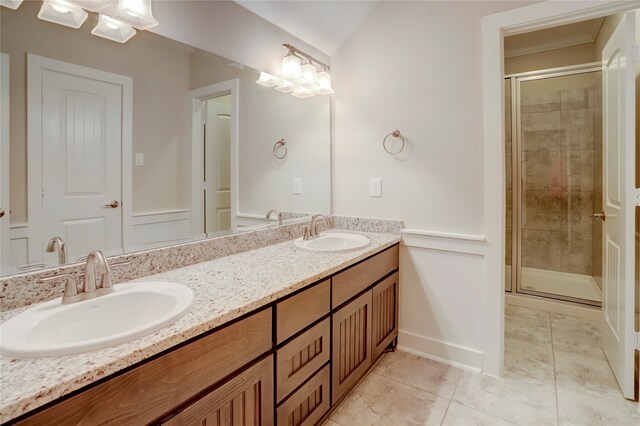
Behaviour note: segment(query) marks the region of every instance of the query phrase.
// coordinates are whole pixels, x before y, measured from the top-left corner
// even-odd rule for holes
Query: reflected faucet
[[[65,244],[61,237],[56,236],[51,239],[48,243],[46,247],[45,252],[52,253],[57,251],[58,255],[58,262],[60,266],[66,264],[66,253]]]
[[[278,221],[278,225],[282,225],[282,214],[280,211],[273,209],[272,209],[268,211],[265,216],[265,219],[269,219],[272,213],[275,213],[277,216]]]
[[[308,227],[306,227],[304,231],[303,240],[307,240],[315,238],[319,235],[318,228],[319,224],[316,219],[324,219],[328,225],[333,226],[333,220],[326,215],[322,214],[317,214],[312,216]]]

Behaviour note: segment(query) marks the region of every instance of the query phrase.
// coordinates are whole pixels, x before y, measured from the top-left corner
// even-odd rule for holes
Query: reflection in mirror
[[[96,248],[110,255],[167,245],[268,225],[278,225],[278,214],[265,215],[275,208],[284,221],[314,213],[329,213],[329,97],[323,96],[300,99],[255,84],[259,74],[248,67],[143,30],[125,44],[90,35],[98,16],[92,12],[79,30],[36,19],[41,2],[24,2],[17,10],[2,8],[0,15],[0,44],[2,67],[2,102],[9,104],[9,114],[2,113],[2,158],[9,158],[9,173],[3,161],[0,176],[0,208],[10,213],[0,219],[1,274],[17,273],[67,262],[75,262]],[[280,160],[274,153],[274,144],[283,138],[286,142],[286,156]]]

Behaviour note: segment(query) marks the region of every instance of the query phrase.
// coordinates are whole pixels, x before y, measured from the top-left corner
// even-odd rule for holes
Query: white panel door
[[[230,123],[231,105],[217,102],[215,98],[207,101],[207,115],[204,147],[205,147],[205,200],[206,218],[206,232],[209,233],[231,229],[231,190]]]
[[[9,55],[0,52],[0,276],[9,272],[10,263],[9,240],[10,225],[9,188],[9,91]]]
[[[42,76],[42,133],[43,241],[45,245],[54,236],[61,236],[66,244],[68,261],[73,261],[93,250],[102,250],[106,255],[122,252],[121,177],[122,124],[122,86],[81,76],[45,69]],[[45,253],[47,262],[54,265],[57,260],[56,255]]]
[[[635,74],[631,55],[635,40],[635,11],[625,15],[603,50],[603,124],[604,174],[603,203],[605,211],[603,255],[603,349],[625,397],[630,399],[634,397],[634,305],[634,225],[634,176],[635,146],[634,136],[635,128]]]

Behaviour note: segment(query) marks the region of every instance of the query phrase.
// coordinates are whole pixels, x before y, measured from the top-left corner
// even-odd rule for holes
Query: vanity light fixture
[[[0,0],[0,6],[3,6],[14,10],[18,8],[24,0]]]
[[[99,14],[99,18],[98,23],[95,28],[91,32],[92,34],[118,42],[124,43],[136,34],[136,30],[134,28],[127,24],[103,14]]]
[[[67,0],[68,2],[88,11],[95,12],[99,12],[104,11],[114,5],[114,0]]]
[[[88,14],[80,7],[67,1],[59,0],[44,0],[43,4],[37,16],[41,19],[51,22],[77,29],[82,25],[87,18]]]
[[[287,44],[282,45],[288,49],[287,54],[282,61],[282,67],[280,75],[277,77],[264,72],[260,72],[260,76],[256,83],[266,87],[275,87],[276,90],[286,93],[290,93],[294,96],[300,98],[307,98],[315,95],[328,94],[334,93],[331,84],[331,78],[328,65],[321,62],[291,45]],[[320,72],[316,71],[318,66],[321,70]],[[303,66],[302,62],[303,58],[305,62]]]
[[[136,28],[143,30],[157,26],[158,22],[154,18],[152,12],[152,4],[151,0],[119,0],[118,7],[115,17],[120,20]]]

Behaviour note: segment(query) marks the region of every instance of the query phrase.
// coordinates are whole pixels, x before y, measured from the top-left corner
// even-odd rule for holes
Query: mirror
[[[1,218],[1,275],[76,262],[92,250],[99,249],[112,255],[278,224],[277,213],[266,219],[265,215],[271,208],[281,212],[284,221],[316,213],[329,213],[330,187],[329,96],[300,99],[256,84],[257,71],[215,55],[142,30],[123,45],[91,34],[98,17],[93,12],[78,30],[37,19],[41,3],[29,1],[14,10],[2,8],[0,15],[0,50],[2,54],[2,88],[2,102],[10,107],[2,109],[2,127],[9,123],[9,132],[3,132],[2,157],[9,158],[9,174],[3,159],[0,177],[0,198],[4,210],[10,213]]]

